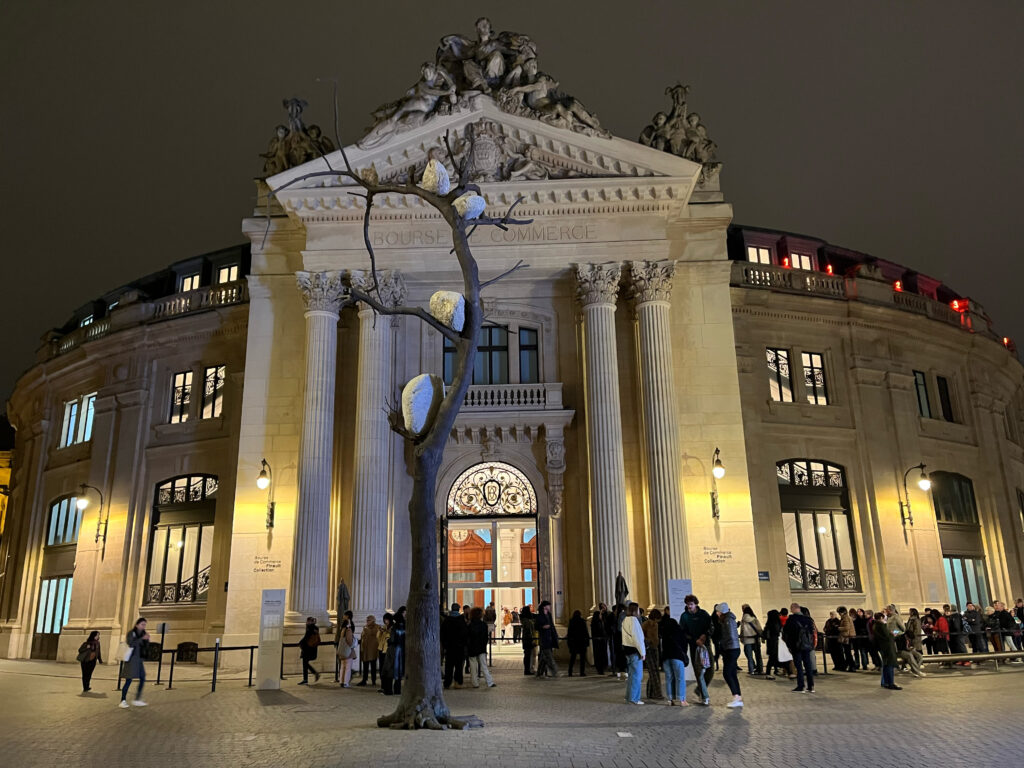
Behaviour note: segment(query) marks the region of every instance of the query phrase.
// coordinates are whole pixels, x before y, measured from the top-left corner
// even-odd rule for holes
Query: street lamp
[[[261,461],[261,469],[257,478],[256,483],[257,487],[261,490],[271,489],[268,492],[268,501],[266,521],[266,528],[269,530],[274,527],[274,507],[272,483],[272,470],[270,465],[264,457]]]
[[[101,536],[105,544],[109,520],[109,507],[105,518],[103,517],[104,497],[102,492],[98,487],[83,483],[80,486],[80,494],[77,499],[76,504],[78,510],[83,511],[89,506],[89,500],[85,494],[87,489],[92,489],[100,496],[100,504],[97,519],[97,526],[95,539],[95,543],[99,543]]]
[[[922,463],[908,468],[905,472],[903,478],[903,496],[905,500],[901,499],[899,501],[901,520],[901,524],[905,528],[908,524],[913,528],[913,520],[911,506],[907,481],[910,473],[915,470],[920,470],[920,474],[917,482],[919,488],[923,491],[928,491],[931,487],[931,480],[925,472],[926,465]],[[897,489],[898,496],[899,498],[899,489]]]
[[[712,515],[714,519],[720,518],[720,513],[717,484],[717,480],[725,476],[725,469],[720,458],[720,450],[716,447],[713,455],[711,493],[710,492]]]

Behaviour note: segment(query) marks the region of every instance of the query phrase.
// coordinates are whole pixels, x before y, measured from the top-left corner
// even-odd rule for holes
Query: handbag
[[[133,650],[125,641],[121,641],[118,647],[117,658],[125,663],[130,660]]]

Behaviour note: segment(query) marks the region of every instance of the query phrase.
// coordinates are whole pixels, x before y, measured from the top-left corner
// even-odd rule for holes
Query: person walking
[[[875,614],[872,628],[873,638],[882,664],[881,687],[890,690],[903,690],[900,686],[896,685],[894,677],[895,669],[898,659],[895,639],[884,614],[879,612]]]
[[[554,678],[558,676],[557,666],[554,659],[553,652],[559,647],[557,633],[551,613],[551,603],[546,600],[540,603],[538,616],[535,623],[536,631],[538,637],[540,651],[537,672],[537,678],[543,678],[547,677]]]
[[[524,675],[530,675],[534,674],[533,654],[535,644],[534,633],[534,619],[529,606],[524,606],[520,614],[521,630],[521,639],[523,651],[523,657]]]
[[[450,614],[443,621],[440,628],[440,639],[444,653],[444,678],[443,687],[447,689],[454,684],[456,688],[462,688],[464,659],[468,629],[468,624],[460,612],[458,603],[452,603]]]
[[[354,667],[357,663],[356,646],[351,618],[347,615],[342,618],[338,629],[337,638],[336,653],[339,663],[338,681],[342,688],[348,688]]]
[[[743,604],[742,609],[742,614],[740,622],[740,635],[743,645],[743,651],[747,661],[749,675],[763,675],[763,664],[761,650],[761,642],[764,635],[764,630],[749,604]]]
[[[568,669],[568,677],[573,676],[573,669],[577,655],[579,658],[579,677],[586,676],[585,670],[587,650],[590,643],[590,639],[587,629],[587,623],[580,610],[575,610],[568,624],[566,640],[570,654]]]
[[[368,679],[376,686],[378,649],[378,636],[379,628],[373,615],[368,615],[366,621],[359,638],[359,654],[361,665],[361,679],[356,685],[360,687],[367,685]]]
[[[100,641],[99,642],[100,633],[94,630],[90,634],[87,639],[80,647],[78,652],[77,659],[80,662],[81,668],[83,691],[85,693],[91,690],[91,679],[97,663],[103,663],[101,654]]]
[[[800,692],[814,693],[814,680],[811,658],[816,644],[813,621],[809,617],[804,615],[799,604],[793,603],[790,607],[790,613],[783,629],[783,640],[792,655],[796,668],[797,684],[793,691]]]
[[[660,611],[652,605],[648,610],[646,619],[641,624],[645,642],[645,666],[648,672],[646,696],[648,700],[660,700],[664,699],[661,682],[660,639],[659,634],[660,622],[662,615]]]
[[[666,611],[662,616],[658,628],[662,665],[665,675],[665,689],[668,700],[669,706],[673,706],[677,701],[680,706],[688,706],[685,690],[685,667],[688,661],[683,632],[677,621]]]
[[[487,663],[487,649],[490,638],[489,627],[484,621],[484,610],[478,607],[471,608],[466,643],[467,652],[471,665],[470,682],[474,688],[479,688],[481,677],[485,680],[489,688],[496,686],[489,671]]]
[[[133,705],[138,706],[147,706],[147,702],[142,699],[142,692],[146,677],[144,663],[150,637],[146,630],[147,622],[145,618],[139,618],[131,630],[127,633],[125,642],[126,648],[124,655],[124,669],[125,681],[121,690],[120,708],[128,708],[127,695],[131,684],[134,679],[138,679],[138,685]]]
[[[302,664],[303,679],[297,684],[302,685],[308,685],[308,677],[311,672],[315,677],[314,682],[318,682],[321,674],[313,668],[310,662],[317,658],[320,641],[320,636],[315,617],[307,617],[304,636],[299,642],[300,657]]]
[[[604,603],[599,606],[595,606],[592,610],[592,617],[590,623],[590,633],[593,649],[593,664],[598,675],[604,675],[608,662],[608,650],[607,637],[603,613],[604,609]]]
[[[691,659],[697,659],[697,640],[703,636],[706,649],[707,637],[711,629],[711,618],[709,614],[699,607],[699,600],[694,594],[684,596],[684,610],[679,620]],[[694,693],[701,700],[708,698],[702,693],[713,678],[713,667],[709,666],[704,668],[704,675],[703,686],[701,679],[695,682]],[[701,667],[695,663],[694,669],[696,677],[700,677]]]
[[[646,653],[646,647],[642,628],[638,618],[639,610],[639,605],[632,601],[626,610],[622,625],[622,645],[627,664],[627,682],[625,698],[627,703],[642,705],[641,694],[643,669]]]
[[[721,638],[720,643],[723,668],[722,674],[733,696],[733,700],[725,706],[731,708],[740,708],[744,706],[738,676],[738,660],[740,653],[740,643],[737,621],[728,604],[723,602],[718,605],[717,610]]]

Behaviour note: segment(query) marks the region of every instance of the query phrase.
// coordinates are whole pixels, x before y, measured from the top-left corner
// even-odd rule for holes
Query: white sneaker
[[[129,708],[129,705],[130,706],[126,700],[121,700],[119,704],[119,708]]]
[[[644,701],[640,700],[636,701],[631,703],[638,705],[644,705],[645,703]]]
[[[742,700],[734,700],[726,705],[727,707],[732,708],[741,708],[745,705]]]
[[[147,702],[144,701],[140,699],[137,699],[132,702],[133,706],[142,707],[148,706]]]

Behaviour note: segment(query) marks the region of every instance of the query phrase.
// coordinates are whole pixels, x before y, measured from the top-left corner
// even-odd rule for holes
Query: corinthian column
[[[577,297],[582,307],[583,331],[586,426],[587,430],[589,495],[593,533],[594,587],[596,600],[613,604],[616,575],[621,572],[629,584],[633,584],[630,564],[623,450],[615,325],[615,306],[621,270],[620,264],[576,265]]]
[[[301,272],[296,272],[297,282],[306,308],[305,383],[298,467],[298,492],[289,609],[301,616],[316,616],[323,627],[327,625],[328,588],[329,524],[331,489],[337,334],[339,311],[344,290],[340,272]]]
[[[355,445],[355,477],[353,502],[351,594],[353,611],[360,619],[368,614],[382,616],[387,600],[386,593],[389,564],[387,541],[389,522],[389,478],[391,434],[384,407],[391,390],[392,350],[391,338],[392,328],[391,317],[377,317],[369,306],[362,304],[359,311],[360,324]],[[380,301],[388,307],[404,303],[405,287],[399,272],[379,273]],[[369,293],[372,287],[372,275],[368,272],[352,271],[351,276],[353,287]]]
[[[660,606],[668,603],[668,579],[688,578],[687,546],[679,472],[680,451],[678,422],[674,403],[675,391],[671,350],[671,331],[669,319],[669,303],[675,264],[667,261],[655,262],[630,262],[631,281],[629,295],[635,309],[643,434],[643,451],[653,555],[653,601]]]

